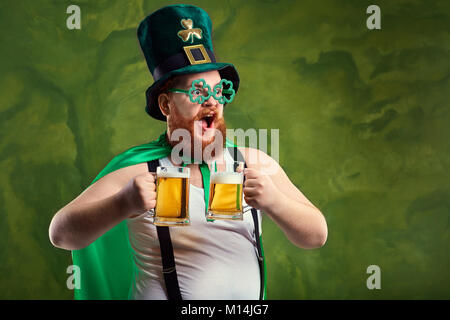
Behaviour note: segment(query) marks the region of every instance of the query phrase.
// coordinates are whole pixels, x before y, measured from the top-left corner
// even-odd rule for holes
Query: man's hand
[[[257,209],[261,210],[265,212],[271,208],[275,205],[280,193],[278,189],[274,184],[271,178],[266,174],[256,169],[252,168],[247,168],[243,171],[246,179],[243,186],[244,198],[247,204]]]
[[[247,204],[262,211],[276,223],[283,231],[291,242],[298,247],[306,249],[311,249],[320,247],[325,244],[327,237],[327,227],[325,219],[321,213],[290,181],[287,176],[281,168],[273,175],[269,175],[258,168],[248,168],[243,171],[246,178],[243,190]]]
[[[153,173],[147,172],[136,176],[130,180],[120,192],[120,195],[124,201],[126,208],[124,212],[130,213],[129,214],[128,218],[134,217],[155,208],[156,204],[156,191],[155,178]]]

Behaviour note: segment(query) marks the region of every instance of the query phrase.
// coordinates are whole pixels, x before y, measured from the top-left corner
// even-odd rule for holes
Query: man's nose
[[[203,106],[207,107],[206,106],[210,107],[208,106],[213,106],[217,104],[217,100],[214,99],[212,95],[208,97],[208,99],[203,102],[202,106]]]

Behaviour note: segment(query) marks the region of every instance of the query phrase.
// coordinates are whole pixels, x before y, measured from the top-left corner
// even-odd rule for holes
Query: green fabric
[[[267,271],[266,273],[267,268],[266,265],[266,261],[263,246],[263,240],[261,235],[260,238],[260,243],[261,251],[261,255],[263,259],[263,298],[261,299],[266,300],[267,298]]]
[[[129,243],[126,221],[123,221],[99,238],[89,246],[80,250],[76,250],[72,251],[73,264],[79,266],[81,271],[81,289],[75,289],[75,299],[109,299],[113,300],[118,299],[129,299],[131,291],[131,285],[136,271],[132,256],[132,249]],[[165,131],[158,139],[149,143],[131,148],[115,157],[98,175],[93,181],[92,184],[109,173],[124,167],[166,157],[170,154],[171,148],[165,139],[166,133]],[[210,176],[208,167],[204,162],[200,166],[203,180],[204,188],[205,203],[209,203],[209,180]],[[226,139],[226,147],[231,147],[235,146],[230,140]]]

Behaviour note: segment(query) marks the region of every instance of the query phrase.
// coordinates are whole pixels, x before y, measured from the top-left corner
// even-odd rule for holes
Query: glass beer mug
[[[160,226],[184,226],[190,224],[189,213],[189,187],[190,169],[185,167],[157,167],[156,178],[156,205],[154,211],[154,215],[153,224]]]
[[[209,220],[219,219],[228,220],[243,220],[243,177],[244,163],[235,161],[236,162],[226,163],[213,161],[210,166],[210,190],[208,210],[206,218]]]

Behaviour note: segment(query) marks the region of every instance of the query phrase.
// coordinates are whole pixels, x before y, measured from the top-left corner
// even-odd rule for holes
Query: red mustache
[[[218,112],[215,110],[209,109],[211,110],[203,111],[205,112],[201,112],[195,117],[194,121],[198,121],[202,119],[207,116],[212,114],[215,121],[218,117]]]

